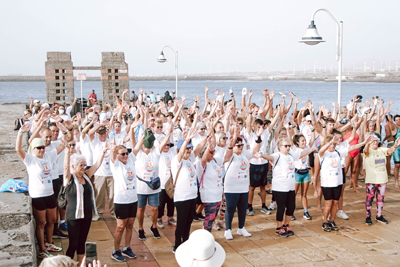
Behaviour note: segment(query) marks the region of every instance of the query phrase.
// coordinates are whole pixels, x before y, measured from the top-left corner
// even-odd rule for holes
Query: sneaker
[[[241,228],[240,230],[240,227],[237,231],[237,234],[240,235],[241,235],[245,237],[249,237],[252,235],[246,231],[245,227]]]
[[[281,228],[276,228],[276,230],[275,234],[278,235],[282,237],[287,237],[289,236],[286,231],[284,227],[279,227]]]
[[[53,238],[58,239],[64,239],[68,238],[68,235],[63,233],[58,229],[53,233]]]
[[[329,223],[331,228],[331,230],[336,231],[338,231],[339,230],[337,226],[334,221],[330,221]]]
[[[144,230],[143,229],[138,231],[140,241],[141,240],[146,240],[146,238]]]
[[[225,221],[223,220],[218,220],[217,225],[221,228],[226,228],[225,223]]]
[[[202,213],[197,213],[196,215],[199,219],[200,220],[204,221],[205,219],[205,215],[204,217]]]
[[[366,220],[366,225],[372,225],[373,224],[371,218],[372,217],[367,217]]]
[[[50,257],[54,257],[54,255],[50,254],[47,250],[47,248],[45,251],[41,252],[38,253],[37,256],[39,259],[50,258]]]
[[[175,254],[176,250],[176,249],[177,248],[173,247],[172,253]]]
[[[114,250],[111,256],[111,258],[119,262],[124,262],[126,261],[124,257],[122,256],[121,251],[122,250],[116,250],[115,252]]]
[[[385,223],[383,224],[388,224],[388,221],[381,215],[380,217],[376,217],[375,220],[378,222]]]
[[[254,216],[254,210],[251,210],[247,209],[247,215],[250,216]]]
[[[297,220],[295,219],[297,218],[293,215],[292,214],[291,221]]]
[[[200,221],[199,217],[198,217],[196,213],[194,217],[193,216],[193,221],[196,222]]]
[[[261,211],[263,213],[269,215],[271,214],[271,210],[270,210],[266,207],[264,208],[262,208]]]
[[[92,217],[92,221],[98,221],[100,219],[100,215],[95,215]]]
[[[337,214],[337,217],[345,220],[348,220],[349,218],[346,213],[342,210],[339,210]]]
[[[163,229],[164,228],[164,224],[163,224],[162,220],[157,220],[157,227]]]
[[[132,247],[125,247],[122,251],[122,255],[132,259],[136,258],[136,256],[133,252],[131,248]]]
[[[169,219],[168,222],[169,225],[176,226],[177,224],[177,222],[172,218],[173,219]]]
[[[48,252],[58,252],[62,251],[62,248],[55,245],[53,244],[55,243],[51,243],[45,242],[45,247],[46,247]]]
[[[215,221],[212,225],[212,230],[219,231],[220,229],[220,228]]]
[[[59,229],[63,231],[68,231],[66,222],[64,222],[59,225]]]
[[[323,230],[327,232],[330,232],[331,231],[331,227],[329,223],[327,222],[323,222],[322,227]]]
[[[228,240],[232,240],[233,238],[231,229],[227,230],[226,230],[224,234],[224,235],[227,241]]]
[[[293,236],[294,234],[294,233],[290,227],[291,226],[287,225],[282,227],[285,229],[288,236]]]
[[[276,208],[276,201],[275,201],[271,202],[271,203],[268,208],[270,210],[275,210]]]
[[[312,220],[312,216],[309,215],[308,211],[306,212],[304,212],[303,217],[304,218],[307,220]]]
[[[150,230],[153,234],[154,238],[158,239],[162,238],[161,237],[157,228],[153,228],[151,225]]]

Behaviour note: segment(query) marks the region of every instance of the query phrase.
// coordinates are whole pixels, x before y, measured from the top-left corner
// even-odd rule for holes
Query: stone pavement
[[[236,235],[237,225],[237,217],[234,218],[233,227],[233,240],[227,241],[224,237],[224,230],[213,231],[216,241],[222,245],[226,252],[226,259],[223,266],[362,266],[400,266],[400,189],[395,189],[392,178],[386,191],[384,215],[389,222],[388,226],[374,221],[372,226],[366,226],[365,221],[365,189],[360,188],[360,193],[355,193],[350,189],[346,189],[345,198],[345,211],[351,219],[347,220],[335,219],[340,231],[327,233],[322,230],[322,213],[316,212],[316,199],[313,194],[313,187],[311,186],[308,194],[309,198],[309,212],[314,220],[308,221],[303,218],[299,194],[297,198],[296,221],[291,221],[291,227],[295,233],[293,237],[283,238],[275,235],[275,211],[270,216],[260,213],[261,204],[259,196],[255,195],[255,216],[248,216],[245,227],[253,236],[249,238]],[[146,210],[145,223],[145,231],[147,235],[147,240],[143,242],[138,239],[137,229],[138,225],[136,220],[131,245],[137,259],[130,259],[125,263],[118,263],[110,258],[113,248],[113,236],[116,225],[116,221],[111,218],[107,209],[102,220],[93,223],[87,241],[97,242],[98,258],[108,266],[129,266],[152,267],[160,266],[164,267],[177,266],[172,249],[174,242],[174,228],[168,225],[160,231],[162,239],[155,239],[149,234],[150,220],[150,210]],[[68,245],[68,239],[60,241],[56,239],[57,245],[62,245],[64,254]],[[203,222],[193,222],[192,230],[200,229]],[[376,216],[376,206],[373,206],[372,215]],[[271,195],[267,195],[268,200]]]

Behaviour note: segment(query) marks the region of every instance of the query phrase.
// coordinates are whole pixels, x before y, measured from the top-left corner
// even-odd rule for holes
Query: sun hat
[[[185,140],[183,139],[184,140],[180,140],[177,145],[177,149],[179,150],[183,144]],[[186,148],[194,147],[193,146],[192,142],[190,139],[189,143],[188,143]]]
[[[205,229],[200,229],[195,231],[190,235],[188,240],[180,245],[177,249],[175,253],[175,257],[179,266],[184,267],[190,266],[199,267],[218,267],[222,266],[225,260],[226,255],[224,250],[222,246],[216,242],[213,235]]]
[[[307,120],[305,121],[311,121],[312,120],[310,115],[307,115],[305,119]]]
[[[34,101],[35,105],[36,103],[40,103],[40,100],[36,99]]]
[[[155,118],[154,117],[151,117],[147,120],[149,121],[154,120],[155,122]]]
[[[28,154],[31,154],[32,156],[33,149],[37,147],[46,146],[44,140],[41,138],[34,138],[30,144],[28,150]]]
[[[144,143],[143,143],[146,148],[151,149],[153,147],[155,139],[154,135],[151,130],[146,129],[144,133]]]

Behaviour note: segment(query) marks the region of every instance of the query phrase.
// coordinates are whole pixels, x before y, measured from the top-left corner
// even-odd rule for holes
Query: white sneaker
[[[228,240],[232,240],[233,238],[231,229],[227,230],[226,230],[224,234],[224,235],[227,241]]]
[[[220,231],[220,228],[215,221],[212,226],[212,230],[218,231],[219,229]]]
[[[99,215],[95,215],[92,217],[92,221],[97,221],[101,218],[100,217]]]
[[[276,201],[275,201],[271,202],[271,203],[268,208],[268,209],[273,210],[277,209],[276,208]]]
[[[337,217],[345,220],[348,220],[349,218],[346,213],[342,210],[339,210],[337,214]]]
[[[237,234],[240,235],[244,236],[245,237],[250,237],[251,235],[251,234],[247,232],[247,231],[244,227],[242,228],[237,230]]]

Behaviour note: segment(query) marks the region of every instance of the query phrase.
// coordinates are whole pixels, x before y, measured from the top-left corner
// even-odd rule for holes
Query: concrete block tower
[[[103,103],[107,102],[111,104],[113,103],[113,95],[115,92],[117,96],[121,98],[124,90],[127,89],[129,90],[129,82],[128,65],[125,61],[124,52],[102,52],[101,73],[102,91],[102,95]],[[129,97],[129,92],[126,96]]]
[[[47,102],[52,103],[56,102],[60,103],[73,101],[74,97],[74,86],[73,69],[73,65],[70,52],[47,52],[47,60],[45,63],[45,71],[46,93]]]

